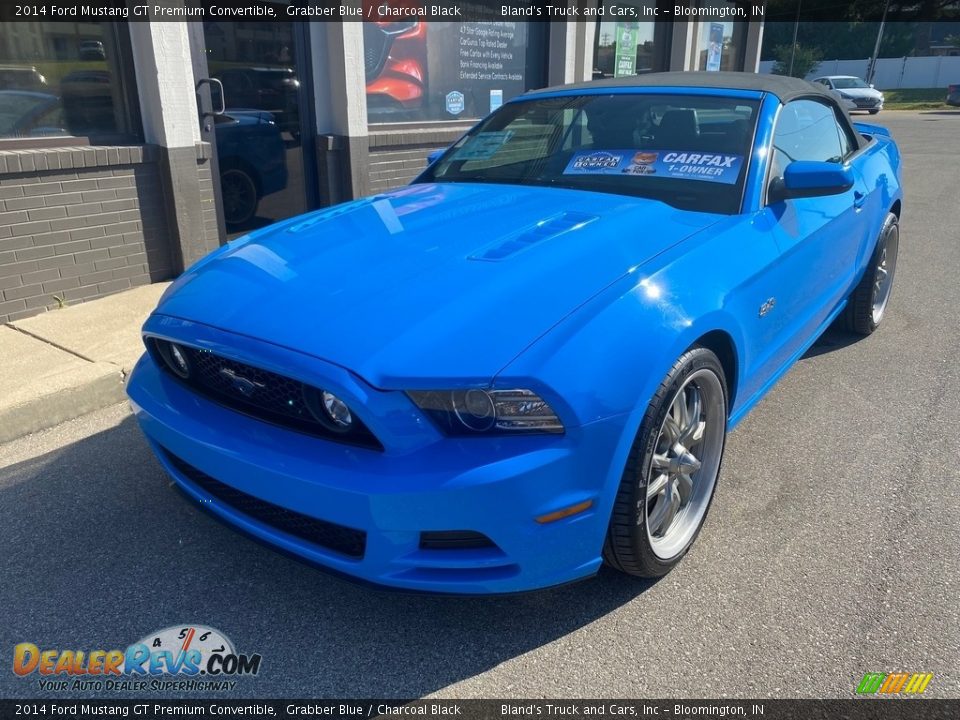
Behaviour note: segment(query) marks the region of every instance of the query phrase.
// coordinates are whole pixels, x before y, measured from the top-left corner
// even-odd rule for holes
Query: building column
[[[205,227],[205,214],[215,213],[209,182],[201,183],[198,165],[198,150],[200,135],[189,37],[186,23],[149,21],[129,24],[145,143],[159,146],[161,183],[167,212],[167,220],[174,271],[178,273],[217,247],[216,234],[209,233]]]
[[[760,20],[755,20],[748,23],[746,37],[746,46],[744,60],[744,72],[759,72],[759,68],[763,38],[764,21]]]
[[[321,204],[330,205],[368,194],[369,178],[366,170],[369,151],[366,100],[366,82],[364,66],[363,24],[359,22],[310,23],[313,70],[315,111],[317,122],[317,157]]]
[[[565,22],[550,22],[548,37],[548,63],[547,82],[548,86],[587,81],[592,79],[593,75],[596,22],[592,19],[586,20],[569,20]],[[572,8],[578,8],[582,17],[584,8],[596,8],[600,0],[567,0],[567,5]]]
[[[669,70],[674,71],[688,71],[697,69],[695,57],[697,38],[699,30],[699,23],[695,21],[683,22],[677,21],[672,23],[672,35]]]

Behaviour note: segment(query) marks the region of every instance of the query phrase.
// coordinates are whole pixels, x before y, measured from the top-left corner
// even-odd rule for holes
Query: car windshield
[[[864,81],[859,78],[853,77],[842,77],[840,78],[833,78],[833,84],[836,89],[867,88],[869,87]]]
[[[757,101],[725,97],[642,93],[592,94],[525,100],[506,104],[469,132],[418,178],[418,182],[453,182],[502,183],[553,186],[656,199],[682,209],[731,214],[738,212],[758,107]]]

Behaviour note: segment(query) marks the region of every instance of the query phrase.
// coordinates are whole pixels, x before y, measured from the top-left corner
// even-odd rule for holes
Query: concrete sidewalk
[[[86,303],[53,311],[0,326],[0,369],[7,379],[5,392],[0,397],[0,444],[123,400],[125,380],[143,351],[139,329],[169,283],[159,283],[140,287]]]

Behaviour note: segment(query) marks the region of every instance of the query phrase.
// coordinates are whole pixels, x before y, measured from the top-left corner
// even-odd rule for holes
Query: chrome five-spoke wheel
[[[854,332],[863,335],[869,335],[877,329],[886,314],[891,296],[899,251],[899,223],[896,214],[889,213],[880,232],[875,250],[863,275],[849,297],[846,319],[847,327]]]
[[[646,527],[652,549],[659,558],[668,560],[685,550],[701,523],[714,489],[722,453],[726,418],[723,392],[718,376],[704,368],[689,376],[675,395],[660,427],[646,485]]]
[[[622,475],[603,551],[604,560],[612,567],[634,575],[649,577],[661,577],[677,564],[691,546],[703,524],[716,487],[725,443],[727,422],[727,374],[717,355],[710,348],[695,346],[680,357],[660,384],[649,403],[637,432]]]
[[[899,237],[897,232],[891,232],[886,236],[884,244],[879,249],[879,256],[877,261],[874,279],[872,311],[872,317],[874,325],[878,325],[882,319],[890,297],[896,266],[898,251],[898,241]]]

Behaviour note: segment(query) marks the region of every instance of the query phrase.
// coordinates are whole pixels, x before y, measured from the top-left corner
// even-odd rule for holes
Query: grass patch
[[[946,96],[947,92],[946,87],[941,88],[915,88],[888,90],[883,90],[885,102],[900,103],[935,102],[942,104]]]
[[[950,109],[944,102],[947,92],[945,87],[943,88],[914,88],[890,90],[883,90],[885,98],[884,108],[894,110],[915,110],[938,109]]]

